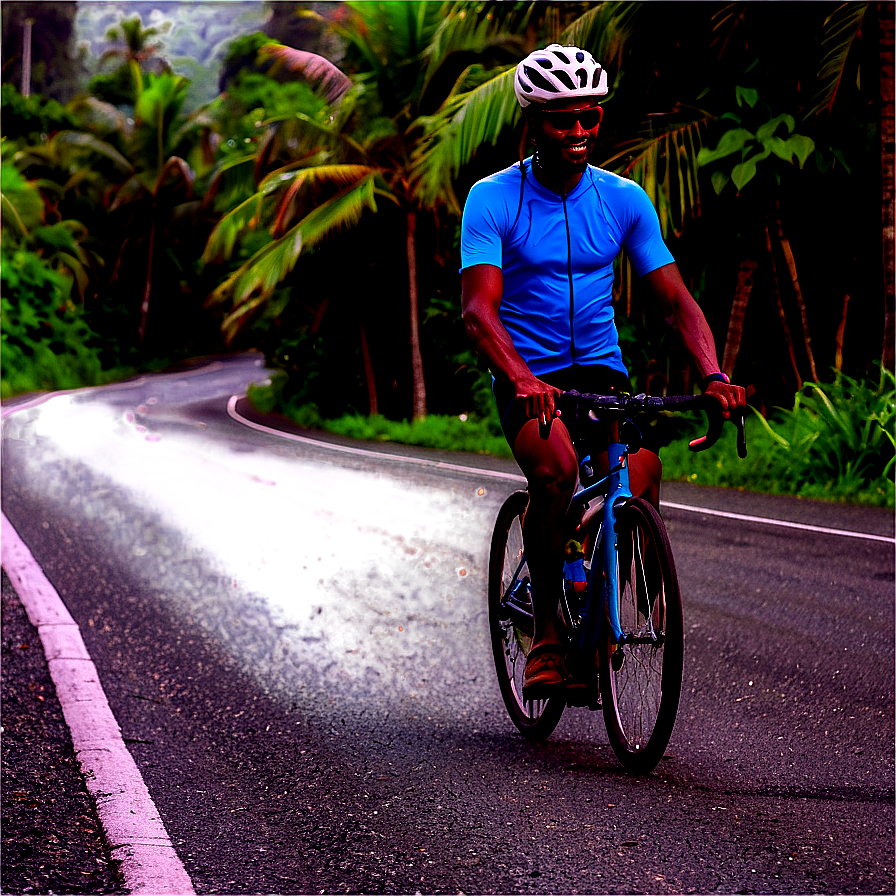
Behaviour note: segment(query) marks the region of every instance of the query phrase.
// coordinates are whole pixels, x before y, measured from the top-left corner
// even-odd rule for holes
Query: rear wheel
[[[523,674],[533,635],[531,586],[524,554],[521,520],[529,501],[527,492],[516,492],[508,498],[499,512],[491,545],[488,600],[491,639],[498,680],[504,703],[512,720],[521,733],[531,740],[543,740],[551,734],[561,717],[565,704],[563,696],[556,696],[545,700],[523,701]]]
[[[604,716],[610,742],[619,760],[631,771],[645,773],[653,770],[664,754],[675,723],[681,688],[684,650],[681,599],[669,539],[663,523],[655,507],[636,497],[618,510],[617,517],[617,556],[619,567],[618,609],[623,638],[615,645],[608,624],[599,646],[600,682]]]

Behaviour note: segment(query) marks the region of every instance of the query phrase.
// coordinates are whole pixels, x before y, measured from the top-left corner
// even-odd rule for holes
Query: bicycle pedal
[[[575,707],[584,707],[595,708],[594,703],[600,708],[600,699],[599,694],[594,686],[590,686],[583,682],[572,681],[567,683],[564,690],[564,695],[567,705]]]

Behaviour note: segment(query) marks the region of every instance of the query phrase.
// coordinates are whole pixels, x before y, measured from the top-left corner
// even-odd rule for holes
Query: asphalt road
[[[893,544],[666,508],[685,601],[687,645],[684,695],[669,753],[652,777],[632,778],[617,765],[598,714],[569,709],[549,742],[533,746],[517,736],[502,708],[487,643],[484,595],[489,533],[501,500],[516,487],[505,462],[393,448],[406,458],[352,454],[251,430],[226,416],[226,399],[263,375],[251,357],[222,365],[59,398],[10,416],[3,427],[3,509],[77,619],[116,717],[198,893],[440,892],[445,893],[892,893],[894,889],[894,685]],[[663,493],[667,502],[893,537],[892,513],[671,485]]]

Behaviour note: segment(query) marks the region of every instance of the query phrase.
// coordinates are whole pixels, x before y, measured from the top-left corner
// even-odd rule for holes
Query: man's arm
[[[466,331],[475,349],[496,377],[505,380],[514,386],[517,401],[521,403],[528,417],[548,421],[555,416],[555,399],[560,391],[536,378],[515,348],[512,340],[498,314],[503,295],[503,273],[499,267],[480,263],[464,269],[462,273],[462,311]]]
[[[644,279],[658,298],[667,322],[676,333],[691,357],[701,379],[720,371],[714,340],[704,315],[685,285],[676,264],[672,263],[663,266],[645,275]],[[712,381],[704,391],[718,400],[722,406],[725,418],[729,417],[732,411],[744,409],[746,402],[745,391],[742,387],[720,381]]]

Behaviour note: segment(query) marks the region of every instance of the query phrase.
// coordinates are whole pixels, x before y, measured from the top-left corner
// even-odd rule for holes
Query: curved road
[[[341,449],[338,440],[261,431],[227,414],[227,400],[266,375],[257,356],[244,356],[112,387],[56,396],[8,414],[3,424],[3,509],[76,619],[121,729],[197,893],[417,892],[470,893],[893,893],[894,709],[893,520],[889,512],[667,484],[664,508],[686,601],[686,685],[668,756],[648,779],[629,778],[615,762],[598,714],[569,709],[549,742],[534,746],[519,738],[505,716],[490,661],[484,605],[488,539],[499,504],[519,484],[514,464],[389,446],[382,455]],[[798,524],[790,529],[761,522],[770,517]]]

